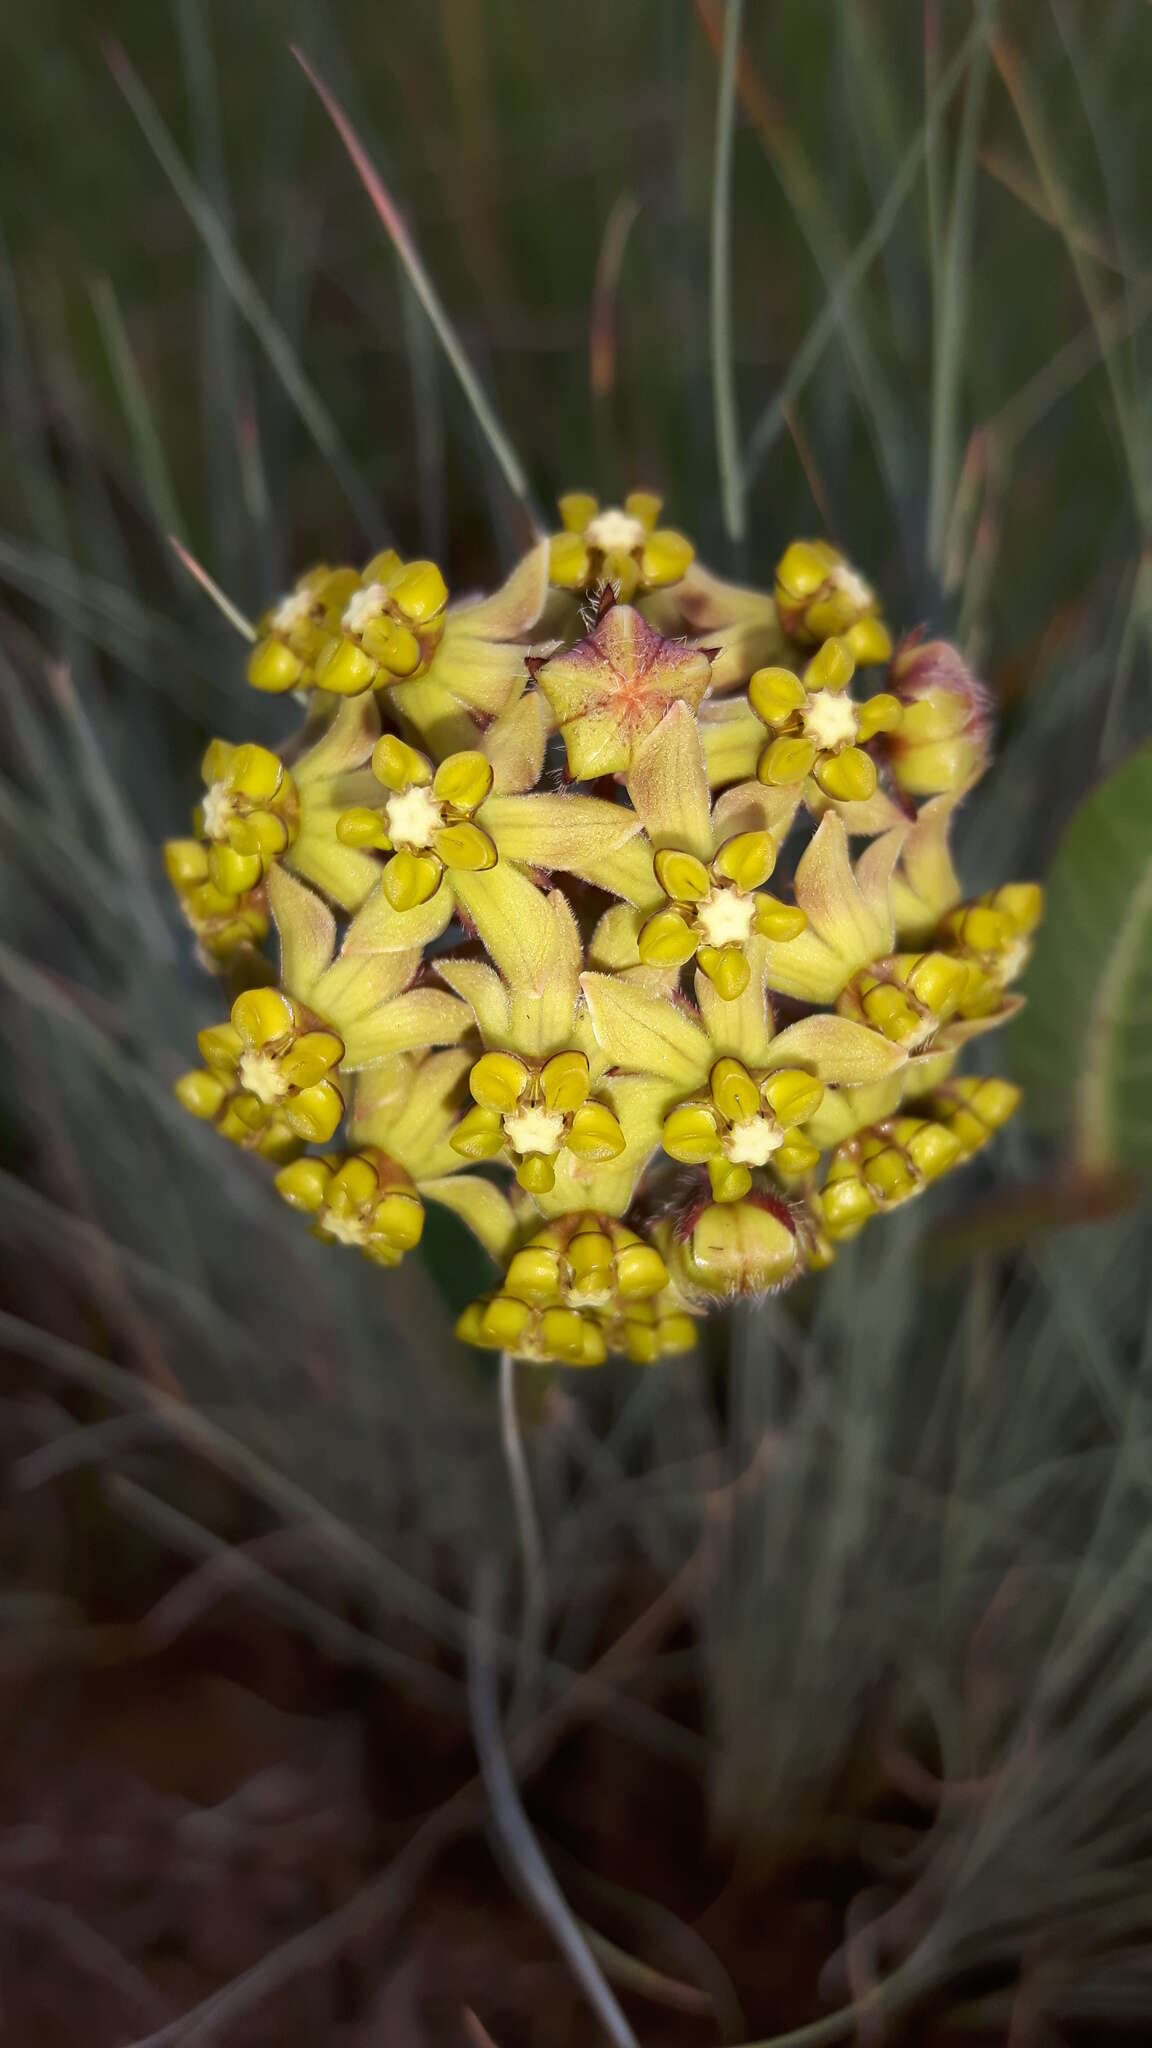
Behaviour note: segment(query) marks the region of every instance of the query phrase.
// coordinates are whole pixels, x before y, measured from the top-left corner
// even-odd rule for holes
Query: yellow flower
[[[992,712],[990,696],[969,670],[958,650],[943,641],[925,641],[913,636],[898,651],[891,665],[890,681],[904,714],[898,726],[892,729],[885,749],[894,780],[905,794],[915,798],[967,790],[984,772],[990,759]]]
[[[247,667],[248,682],[255,688],[272,695],[312,687],[315,681],[315,665],[327,643],[338,630],[339,620],[350,597],[359,584],[359,572],[351,567],[332,568],[321,563],[304,574],[292,590],[258,621],[257,636]]]
[[[663,501],[651,492],[635,491],[626,498],[624,506],[603,508],[592,494],[572,491],[559,499],[563,530],[549,542],[549,573],[552,584],[568,591],[583,591],[600,582],[613,586],[617,599],[627,604],[637,593],[677,583],[695,558],[693,544],[676,530],[656,528]]]
[[[692,1347],[698,1318],[719,1298],[764,1293],[827,1265],[870,1217],[899,1206],[986,1144],[1017,1104],[1012,1085],[955,1071],[966,1041],[1007,1021],[1043,902],[1036,885],[1014,882],[965,903],[947,842],[953,810],[988,758],[988,700],[953,648],[909,638],[893,660],[891,692],[855,695],[854,672],[893,653],[873,590],[827,542],[793,542],[768,594],[725,583],[695,561],[691,541],[659,525],[660,499],[640,491],[615,508],[579,492],[560,500],[564,531],[537,542],[492,596],[452,604],[436,564],[381,552],[363,570],[319,565],[260,620],[248,676],[262,692],[310,694],[303,730],[283,747],[212,742],[193,834],[167,843],[164,862],[204,958],[258,981],[271,918],[279,941],[279,985],[246,987],[225,1022],[199,1034],[204,1066],[175,1084],[188,1111],[279,1169],[276,1186],[321,1237],[393,1267],[419,1242],[429,1202],[451,1209],[488,1251],[501,1278],[459,1320],[463,1338],[545,1364],[596,1365],[614,1352],[642,1365]],[[801,805],[816,821],[784,902],[766,890]],[[549,747],[558,731],[570,781],[603,780],[595,795],[555,787]],[[872,841],[853,862],[850,834]]]
[[[854,1238],[873,1215],[900,1205],[980,1150],[1015,1112],[1020,1090],[1004,1080],[974,1076],[955,1078],[931,1093],[922,1107],[862,1130],[833,1151],[824,1186],[811,1202],[826,1236],[834,1243]]]
[[[771,937],[783,944],[802,933],[807,921],[804,912],[765,893],[762,886],[774,868],[777,848],[753,793],[751,813],[745,793],[736,793],[712,811],[705,764],[696,722],[687,705],[677,704],[638,747],[627,780],[627,789],[652,849],[650,886],[637,892],[643,919],[636,918],[636,958],[647,966],[680,969],[693,957],[724,998],[733,999],[747,987],[750,971],[747,947],[754,935]],[[726,821],[747,823],[736,811],[760,818],[754,828],[727,832]]]
[[[199,1069],[184,1074],[174,1085],[174,1093],[184,1109],[199,1120],[211,1123],[219,1135],[237,1146],[274,1161],[289,1159],[299,1152],[304,1140],[276,1105],[263,1102],[241,1085],[237,1074]]]
[[[768,941],[767,976],[770,988],[806,1004],[833,1004],[856,971],[894,952],[892,874],[905,837],[905,828],[898,828],[871,842],[854,867],[850,861],[845,826],[832,812],[824,818],[798,862],[794,884],[794,898],[809,920],[804,931],[786,946]]]
[[[382,877],[383,892],[400,914],[432,901],[446,879],[439,929],[447,925],[456,900],[484,937],[493,917],[516,916],[516,897],[504,895],[504,875],[471,889],[468,877],[486,874],[502,862],[545,871],[561,868],[597,875],[640,828],[640,821],[622,806],[588,796],[517,793],[506,786],[516,779],[515,765],[506,765],[503,790],[494,789],[494,767],[486,749],[453,753],[436,768],[427,757],[390,733],[379,740],[372,755],[373,774],[389,793],[382,809],[362,805],[340,816],[336,833],[345,845],[390,852]],[[430,924],[421,933],[425,944],[435,934]],[[499,747],[499,729],[488,737]]]
[[[1043,914],[1043,891],[1037,883],[1008,883],[949,912],[942,923],[941,936],[969,967],[969,979],[958,1008],[962,1017],[970,1019],[986,1018],[1003,1012],[1004,990],[1022,974],[1030,956],[1033,936]]]
[[[567,1047],[543,1059],[525,1058],[510,1052],[487,1052],[473,1065],[468,1082],[476,1106],[464,1117],[451,1141],[463,1157],[482,1160],[504,1157],[514,1166],[518,1185],[532,1193],[547,1193],[554,1187],[556,1156],[568,1151],[581,1160],[600,1162],[615,1159],[625,1150],[626,1139],[617,1117],[607,1105],[592,1096],[588,1056],[579,1047]]]
[[[356,1247],[375,1263],[392,1268],[421,1240],[425,1213],[420,1198],[382,1153],[373,1150],[350,1154],[300,1159],[282,1168],[275,1178],[278,1190],[289,1205],[312,1216],[315,1235],[323,1241]]]
[[[219,891],[239,897],[259,885],[270,864],[288,848],[297,830],[299,803],[293,780],[277,755],[253,742],[235,746],[218,739],[211,742],[201,764],[206,793],[194,817],[194,829],[208,844],[208,873]]]
[[[656,1246],[614,1218],[588,1213],[566,1216],[536,1232],[512,1257],[499,1291],[468,1307],[458,1325],[459,1334],[483,1346],[506,1348],[539,1361],[595,1365],[610,1352],[621,1352],[637,1364],[693,1348],[696,1331],[683,1299],[671,1285],[664,1260]]]
[[[444,631],[448,592],[439,568],[429,560],[404,563],[394,549],[373,556],[345,601],[337,626],[315,659],[313,678],[317,689],[350,697],[372,688],[381,689],[426,673]]]
[[[548,545],[543,540],[522,559],[503,585],[489,597],[453,603],[444,615],[443,632],[428,669],[413,680],[396,682],[388,693],[388,705],[438,759],[477,744],[477,721],[486,724],[513,705],[526,687],[530,658],[549,653],[556,643],[533,641],[548,598]]]
[[[240,1092],[241,1113],[253,1105],[275,1112],[300,1139],[324,1144],[331,1138],[343,1117],[344,1099],[333,1077],[345,1052],[342,1038],[279,990],[267,988],[244,991],[233,1004],[230,1021],[199,1032],[198,1046],[207,1069]]]
[[[258,950],[269,932],[269,922],[262,888],[236,895],[219,888],[211,878],[208,847],[199,839],[167,840],[164,849],[165,867],[182,912],[197,940],[200,958],[211,970],[229,964],[242,952]]]
[[[911,1053],[931,1043],[938,1046],[944,1026],[961,1006],[971,978],[967,963],[939,950],[918,954],[894,954],[856,972],[836,1002],[839,1013],[866,1023]]]
[[[602,1365],[607,1358],[607,1347],[601,1323],[593,1315],[559,1305],[538,1305],[499,1291],[469,1305],[458,1320],[456,1330],[462,1340],[480,1348],[501,1350],[534,1363],[586,1367]]]
[[[775,600],[781,624],[791,637],[805,644],[817,643],[831,636],[844,637],[857,664],[868,665],[885,662],[891,654],[891,639],[879,615],[879,603],[873,590],[837,549],[822,541],[793,541],[776,567]]]
[[[960,1143],[965,1161],[979,1152],[1010,1119],[1019,1105],[1020,1089],[1006,1079],[978,1076],[954,1076],[927,1099],[932,1115],[947,1128]]]
[[[799,677],[786,667],[759,668],[749,683],[749,704],[773,736],[760,756],[756,772],[761,782],[776,786],[803,784],[810,775],[824,795],[839,802],[860,803],[874,796],[878,771],[862,744],[882,731],[893,731],[903,716],[898,699],[885,692],[857,704],[848,689],[857,666],[847,638],[826,639]]]
[[[504,1290],[532,1302],[560,1304],[604,1313],[626,1303],[652,1299],[668,1286],[668,1273],[659,1251],[616,1218],[585,1212],[543,1226],[511,1258],[504,1283]]]
[[[624,604],[610,604],[593,629],[574,648],[528,665],[560,724],[572,779],[583,780],[628,770],[643,739],[655,728],[672,704],[682,701],[695,710],[709,688],[710,664],[707,652],[665,639],[649,627],[639,612]]]
[[[827,1086],[860,1086],[880,1081],[904,1064],[904,1052],[864,1025],[826,1014],[804,1018],[776,1033],[765,986],[768,944],[760,938],[751,942],[752,974],[741,996],[725,1001],[703,974],[696,975],[697,1012],[617,976],[585,972],[581,982],[595,1035],[604,1058],[622,1070],[647,1077],[646,1098],[667,1154],[684,1164],[707,1165],[715,1200],[738,1202],[752,1188],[754,1171],[769,1168],[786,1181],[810,1169],[820,1156],[802,1127],[820,1107]]]

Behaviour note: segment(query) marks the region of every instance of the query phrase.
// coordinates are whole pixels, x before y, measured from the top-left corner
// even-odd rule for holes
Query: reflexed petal
[[[582,869],[587,863],[607,861],[640,833],[640,821],[627,807],[598,798],[578,795],[537,793],[520,796],[493,797],[485,804],[482,823],[498,844],[501,857],[544,869]]]
[[[712,857],[713,845],[708,778],[696,717],[687,703],[675,703],[636,750],[627,778],[628,793],[653,848],[667,846],[685,850],[706,862]]]
[[[399,1051],[418,1050],[456,1043],[471,1026],[471,1013],[467,1005],[443,991],[431,987],[410,990],[341,1030],[345,1041],[344,1068],[350,1072],[375,1063]]]
[[[419,1191],[422,1197],[435,1201],[458,1215],[495,1260],[502,1265],[509,1255],[519,1227],[515,1211],[504,1192],[489,1181],[463,1173],[420,1180]]]
[[[823,1014],[807,1017],[781,1031],[773,1041],[769,1064],[773,1067],[807,1064],[825,1083],[859,1087],[880,1081],[904,1064],[905,1052],[865,1025],[834,1015]]]
[[[326,904],[310,889],[278,867],[269,872],[267,883],[269,905],[280,937],[283,986],[302,1001],[309,1002],[320,977],[332,961],[336,942],[336,922]]]
[[[586,973],[580,978],[598,1043],[611,1063],[633,1072],[655,1074],[691,1087],[700,1084],[711,1066],[710,1043],[701,1025],[671,1000],[650,995],[633,984],[595,973]]]

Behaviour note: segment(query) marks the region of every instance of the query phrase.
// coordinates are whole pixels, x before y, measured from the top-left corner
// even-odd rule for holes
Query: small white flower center
[[[558,1112],[551,1112],[541,1107],[529,1107],[504,1117],[503,1126],[506,1138],[513,1150],[521,1154],[536,1153],[552,1156],[560,1149],[564,1131],[564,1116]]]
[[[729,944],[743,945],[750,938],[753,928],[756,908],[754,898],[735,888],[713,888],[708,896],[698,905],[696,915],[698,927],[707,945],[719,948]]]
[[[205,836],[217,842],[225,837],[228,823],[234,809],[234,796],[225,784],[217,782],[207,788],[202,801],[202,811]]]
[[[377,582],[355,592],[349,600],[343,613],[341,623],[344,630],[353,635],[360,635],[368,625],[383,612],[388,600],[388,592],[384,585]]]
[[[732,1163],[753,1167],[763,1166],[783,1142],[783,1133],[775,1122],[763,1116],[757,1116],[733,1127],[725,1143],[726,1156]]]
[[[238,1063],[238,1075],[241,1086],[266,1105],[275,1105],[288,1093],[288,1084],[275,1057],[262,1050],[248,1050],[242,1054]]]
[[[858,733],[858,716],[853,700],[845,693],[823,690],[814,693],[803,714],[803,722],[806,735],[822,750],[829,750],[855,741]]]
[[[344,1245],[360,1247],[366,1243],[369,1235],[369,1220],[357,1211],[345,1212],[326,1210],[320,1220],[322,1228],[327,1235]]]
[[[306,589],[290,592],[274,609],[271,622],[274,629],[287,634],[311,617],[315,600],[314,593]]]
[[[571,1288],[572,1303],[580,1308],[595,1309],[609,1305],[614,1300],[614,1286],[610,1284],[602,1288],[591,1288],[579,1283]]]
[[[428,786],[416,785],[389,797],[385,806],[388,836],[396,847],[425,848],[431,846],[433,834],[443,823],[441,807]]]
[[[836,590],[862,611],[869,609],[874,604],[874,592],[859,572],[847,564],[838,564],[832,570],[828,580]]]
[[[643,545],[647,537],[646,530],[641,521],[619,508],[608,508],[594,518],[585,531],[585,540],[588,545],[606,552],[615,550],[630,552]]]

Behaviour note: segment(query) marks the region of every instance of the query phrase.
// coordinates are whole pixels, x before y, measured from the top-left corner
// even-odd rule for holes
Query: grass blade
[[[250,620],[233,604],[173,531],[168,536],[169,543],[182,565],[204,591],[222,614],[241,636],[250,642],[255,642],[256,632]]]
[[[744,0],[727,0],[718,87],[711,206],[710,313],[711,359],[716,448],[725,525],[729,538],[737,543],[744,538],[746,523],[731,328],[731,174],[737,71]]]
[[[401,259],[409,279],[457,377],[466,398],[512,492],[524,508],[535,533],[542,534],[527,475],[471,365],[433,283],[411,239],[406,226],[347,115],[299,48],[293,45],[293,53],[333,123],[380,220]]]
[[[211,256],[231,298],[255,334],[294,407],[368,533],[379,532],[380,515],[343,447],[336,424],[300,365],[298,357],[239,255],[219,218],[189,170],[141,79],[119,46],[107,45],[108,64],[144,135]]]
[[[490,1616],[483,1615],[483,1607],[491,1603],[490,1573],[487,1594],[469,1637],[468,1662],[469,1691],[474,1739],[495,1828],[525,1888],[527,1894],[547,1926],[615,2048],[639,2048],[638,2042],[603,1975],[534,1837],[516,1787],[501,1734],[493,1669],[487,1654]]]
[[[980,41],[975,52],[965,96],[940,273],[935,323],[929,470],[930,500],[928,539],[929,560],[937,575],[941,574],[960,461],[958,418],[964,356],[965,322],[972,253],[972,218],[978,143],[989,71],[988,42]],[[982,20],[991,25],[997,8],[994,3],[982,11]]]
[[[112,283],[106,275],[95,278],[90,287],[92,303],[129,432],[143,488],[159,528],[182,536],[186,530],[163,446]]]
[[[840,279],[799,347],[787,376],[757,422],[749,441],[743,478],[747,486],[785,428],[788,412],[809,381],[877,254],[884,246],[917,179],[932,140],[970,64],[984,32],[982,23],[974,23],[942,76],[917,135],[905,153],[870,226],[845,263]]]

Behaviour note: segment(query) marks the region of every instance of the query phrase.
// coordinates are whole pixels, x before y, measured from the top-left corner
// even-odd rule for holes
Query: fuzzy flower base
[[[204,962],[231,985],[231,1015],[200,1034],[202,1066],[176,1083],[182,1103],[231,1142],[273,1161],[279,1191],[324,1240],[393,1267],[419,1242],[428,1200],[454,1210],[486,1248],[502,1276],[459,1320],[464,1339],[540,1362],[595,1366],[615,1351],[641,1364],[693,1346],[698,1318],[719,1300],[774,1290],[833,1260],[837,1246],[971,1157],[1015,1110],[1014,1086],[956,1071],[968,1039],[1004,1024],[1042,907],[1039,888],[1018,882],[964,903],[948,849],[952,815],[989,760],[988,699],[952,647],[910,637],[895,654],[872,589],[826,542],[794,542],[781,558],[772,595],[728,585],[701,568],[685,535],[658,526],[659,500],[636,492],[618,509],[577,493],[562,501],[563,531],[531,551],[492,598],[453,604],[437,566],[379,554],[365,569],[316,567],[261,620],[247,674],[257,690],[296,696],[304,725],[283,751],[213,741],[191,836],[168,842],[167,868]],[[262,949],[276,925],[278,970]]]

